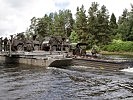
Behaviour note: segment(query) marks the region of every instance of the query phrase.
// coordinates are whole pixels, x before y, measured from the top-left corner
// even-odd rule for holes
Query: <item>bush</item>
[[[112,40],[114,41],[110,44],[103,47],[103,50],[113,52],[115,51],[120,52],[126,51],[127,52],[133,52],[133,42],[131,41],[126,41],[116,40]]]

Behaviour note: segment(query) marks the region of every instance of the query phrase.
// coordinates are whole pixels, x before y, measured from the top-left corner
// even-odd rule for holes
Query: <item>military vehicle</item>
[[[27,52],[33,51],[33,45],[31,40],[26,40],[24,44],[24,51],[29,51]]]
[[[14,38],[13,37],[11,41],[12,41],[11,47],[12,51],[29,51],[27,52],[34,51],[42,50],[47,51],[62,51],[69,52],[70,50],[70,44],[68,39],[60,36],[53,36],[45,37],[43,41],[41,42],[37,40],[37,35],[33,35],[32,39],[25,38],[24,35],[25,34],[20,33],[18,34]]]
[[[32,39],[25,38],[24,35],[25,34],[20,33],[18,34],[13,38],[12,39],[12,43],[11,47],[12,51],[28,51],[29,52],[35,50],[40,50],[40,41],[36,40],[36,37],[38,36],[34,35],[33,35]]]
[[[50,41],[50,37],[45,37],[41,44],[41,48],[40,49],[45,51],[49,51],[50,50],[50,46],[49,41]]]
[[[24,34],[21,33],[17,34],[14,38],[12,37],[11,41],[12,41],[11,45],[12,43],[11,47],[12,51],[23,51],[24,49],[24,42],[25,38],[24,40]]]
[[[67,53],[70,49],[70,44],[68,40],[68,39],[65,38],[60,36],[52,36],[50,37],[45,37],[44,41],[42,42],[41,47],[42,50],[51,51],[67,51]]]
[[[23,51],[24,50],[23,46],[24,48],[24,42],[20,40],[16,39],[14,39],[12,43],[12,46],[11,47],[12,51]]]

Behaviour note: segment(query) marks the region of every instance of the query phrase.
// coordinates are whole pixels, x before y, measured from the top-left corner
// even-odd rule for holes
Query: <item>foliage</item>
[[[115,38],[116,37],[118,25],[117,26],[116,18],[114,14],[115,13],[112,13],[109,24],[110,29],[112,37],[113,38]]]
[[[120,40],[113,40],[113,42],[111,44],[104,46],[103,50],[112,52],[116,51],[121,52],[125,51],[128,52],[133,52],[133,42],[131,41],[125,41],[127,42]]]
[[[57,12],[52,13],[48,14],[43,14],[45,15],[41,18],[39,18],[33,17],[31,20],[31,24],[25,33],[26,33],[26,37],[30,37],[35,34],[39,35],[39,36],[41,39],[45,37],[45,36],[49,36],[53,35],[55,36],[57,35],[70,38],[71,42],[83,42],[88,43],[88,47],[86,48],[92,48],[93,45],[96,45],[100,47],[104,47],[104,50],[113,51],[132,51],[132,47],[128,47],[131,46],[132,46],[133,36],[133,5],[131,5],[131,10],[129,11],[126,9],[124,10],[122,15],[119,18],[117,23],[117,20],[114,13],[112,13],[110,17],[108,10],[105,5],[101,6],[101,8],[97,2],[92,2],[91,6],[88,8],[88,12],[86,12],[87,10],[86,11],[83,4],[81,7],[77,7],[75,18],[74,20],[71,11],[68,9],[64,10],[60,10]],[[116,39],[117,41],[116,41],[112,39]],[[120,42],[120,39],[121,40],[123,41]]]
[[[88,15],[89,13],[87,21],[88,23],[88,41],[87,41],[90,47],[91,48],[93,44],[94,44],[99,41],[96,39],[98,38],[97,33],[98,35],[98,18],[97,20],[98,7],[99,5],[95,2],[94,1],[89,9],[88,13]]]
[[[35,34],[37,34],[42,37],[53,35],[58,35],[65,36],[69,37],[72,30],[74,21],[72,15],[71,11],[69,10],[59,10],[59,12],[51,13],[49,15],[47,14],[44,15],[44,17],[40,18],[33,17],[31,20],[31,24],[28,31],[25,32],[28,33],[32,35]]]
[[[71,42],[73,43],[77,43],[78,41],[78,37],[75,31],[72,31],[70,37]]]
[[[111,41],[110,34],[111,36],[110,32],[109,21],[109,16],[108,11],[104,5],[99,9],[98,8],[99,5],[95,2],[94,1],[89,9],[88,14],[89,14],[88,19],[88,31],[89,29],[88,34],[88,43],[90,43],[90,47],[91,46],[95,44],[99,45],[98,46],[107,44]]]
[[[118,23],[118,34],[121,34],[121,39],[125,41],[133,41],[133,5],[131,5],[131,11],[129,11],[126,9],[124,10],[122,16],[120,16]]]
[[[108,11],[104,5],[103,5],[99,11],[98,12],[97,19],[98,17],[98,26],[97,30],[98,28],[98,33],[97,37],[96,37],[98,41],[97,45],[104,45],[108,44],[111,40],[111,36],[109,24],[109,16]]]
[[[78,38],[81,42],[84,42],[88,39],[86,38],[87,32],[87,24],[86,13],[85,15],[86,10],[85,10],[83,5],[82,4],[81,8],[77,7],[76,17],[75,26],[75,30],[77,34]]]

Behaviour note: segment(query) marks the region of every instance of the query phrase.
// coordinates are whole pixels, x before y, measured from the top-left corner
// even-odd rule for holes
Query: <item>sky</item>
[[[70,9],[72,11],[73,15],[75,15],[77,6],[78,7],[81,7],[82,3],[87,11],[88,11],[89,7],[90,7],[92,2],[97,2],[99,5],[100,8],[103,5],[105,5],[107,8],[109,12],[109,14],[114,13],[118,20],[118,18],[122,13],[125,8],[129,9],[131,8],[130,4],[133,4],[133,0],[0,0],[0,5],[1,3],[0,10],[0,37],[8,37],[12,34],[20,33],[21,32],[25,32],[28,27],[29,27],[30,23],[30,19],[34,17],[38,17],[36,18],[42,17],[46,14],[48,14],[52,12],[57,12],[60,10],[66,9]]]

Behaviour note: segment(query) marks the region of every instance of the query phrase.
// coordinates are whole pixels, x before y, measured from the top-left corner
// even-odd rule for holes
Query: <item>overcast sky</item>
[[[101,5],[99,6],[105,5],[109,11],[110,15],[112,12],[115,13],[116,17],[120,16],[125,8],[129,9],[131,8],[130,4],[132,3],[133,5],[133,0],[0,0],[0,5],[1,3],[0,10],[0,37],[3,36],[8,36],[11,34],[15,34],[20,32],[24,32],[30,24],[30,19],[35,16],[36,17],[43,17],[44,15],[44,14],[57,11],[61,9],[69,9],[72,11],[73,15],[77,12],[76,11],[77,6],[81,7],[82,3],[84,5],[86,10],[88,10],[92,2],[99,2],[97,3]]]

